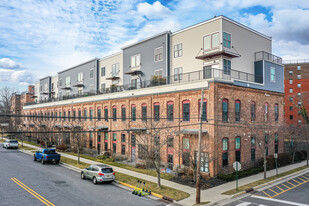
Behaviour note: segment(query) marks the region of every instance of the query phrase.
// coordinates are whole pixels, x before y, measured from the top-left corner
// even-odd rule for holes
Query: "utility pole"
[[[200,112],[199,133],[198,150],[197,170],[197,173],[196,178],[197,176],[196,185],[196,204],[200,204],[200,185],[200,181],[201,177],[200,176],[201,158],[201,148],[202,130],[202,117],[203,111],[204,93],[204,89],[202,89],[201,99],[200,108]]]

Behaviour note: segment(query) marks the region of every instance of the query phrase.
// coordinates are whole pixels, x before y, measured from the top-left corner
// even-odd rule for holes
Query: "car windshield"
[[[14,140],[12,141],[9,142],[11,143],[18,143],[18,141]]]
[[[113,171],[113,169],[111,168],[102,168],[101,172],[102,170],[102,173],[112,173]]]
[[[47,154],[55,154],[56,153],[55,150],[45,150],[44,153]]]

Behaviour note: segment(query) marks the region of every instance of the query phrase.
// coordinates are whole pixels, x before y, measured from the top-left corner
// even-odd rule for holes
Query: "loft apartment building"
[[[23,108],[24,113],[29,116],[24,120],[25,126],[24,130],[31,132],[32,137],[40,139],[40,134],[36,133],[47,127],[55,132],[50,139],[58,144],[66,144],[69,148],[74,149],[73,133],[68,133],[77,128],[84,130],[86,150],[99,155],[106,151],[124,157],[133,162],[144,162],[145,151],[152,146],[148,143],[162,144],[160,155],[164,167],[172,169],[187,167],[196,157],[199,122],[199,118],[202,112],[203,129],[202,160],[202,171],[212,176],[222,173],[232,172],[233,161],[240,161],[244,168],[252,167],[262,155],[257,144],[264,144],[268,155],[283,152],[283,139],[278,128],[284,121],[284,74],[282,59],[272,54],[272,42],[271,38],[224,16],[220,16],[175,32],[164,32],[131,45],[124,46],[121,52],[98,60],[97,73],[93,74],[93,81],[84,81],[78,85],[74,79],[81,80],[79,73],[83,72],[82,77],[91,76],[91,66],[75,72],[70,69],[58,73],[59,98],[51,98],[39,103],[27,103]],[[75,95],[79,88],[89,88],[91,84],[95,91],[90,95],[83,95],[89,90],[82,90],[80,95]],[[271,129],[264,131],[251,129],[256,124],[267,126]],[[202,103],[201,98],[202,88],[205,94]],[[78,86],[76,90],[71,89],[74,85]],[[65,87],[70,87],[70,94]],[[200,112],[201,102],[204,106]],[[93,63],[94,73],[96,67]],[[70,75],[64,73],[70,71]]]
[[[304,60],[299,61],[295,61],[288,61],[284,62],[284,72],[285,80],[284,78],[285,92],[285,105],[284,109],[285,113],[285,119],[286,123],[291,124],[301,124],[305,122],[301,115],[299,110],[299,106],[304,105],[309,112],[309,105],[305,103],[309,101],[309,61],[302,61]]]

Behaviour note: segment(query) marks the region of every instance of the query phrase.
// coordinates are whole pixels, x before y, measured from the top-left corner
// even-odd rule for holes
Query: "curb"
[[[119,184],[129,187],[133,189],[135,189],[135,186],[133,186],[129,184],[119,181],[118,182]],[[151,195],[161,198],[163,198],[163,195],[162,195],[155,193],[151,192]],[[137,188],[140,189],[142,188]]]

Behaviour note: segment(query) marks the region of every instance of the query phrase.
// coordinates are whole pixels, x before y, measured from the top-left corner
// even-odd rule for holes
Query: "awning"
[[[71,129],[73,127],[70,125],[63,125],[63,127],[67,129]]]
[[[176,134],[176,135],[183,134],[194,135],[198,135],[199,133],[199,129],[182,129],[181,131],[177,131]],[[202,134],[206,134],[208,131],[206,130],[202,130]]]
[[[96,129],[101,130],[107,130],[108,128],[108,126],[100,125],[102,126],[97,126]]]
[[[133,75],[137,75],[142,73],[142,71],[140,70],[132,70],[127,72],[124,74]]]
[[[129,131],[135,131],[133,132],[141,131],[145,131],[148,129],[146,128],[130,128]]]
[[[118,76],[109,76],[111,77],[107,77],[106,80],[116,80],[121,78]]]
[[[91,126],[88,126],[88,129],[95,130],[95,127]]]
[[[222,55],[228,57],[233,58],[242,56],[239,54],[224,50],[222,51],[216,51],[208,52],[202,55],[194,57],[197,59],[203,59],[210,58]]]
[[[62,128],[62,126],[58,124],[54,125],[55,128],[60,128],[58,129]]]
[[[80,129],[81,127],[81,125],[73,125],[73,128],[76,129]]]

